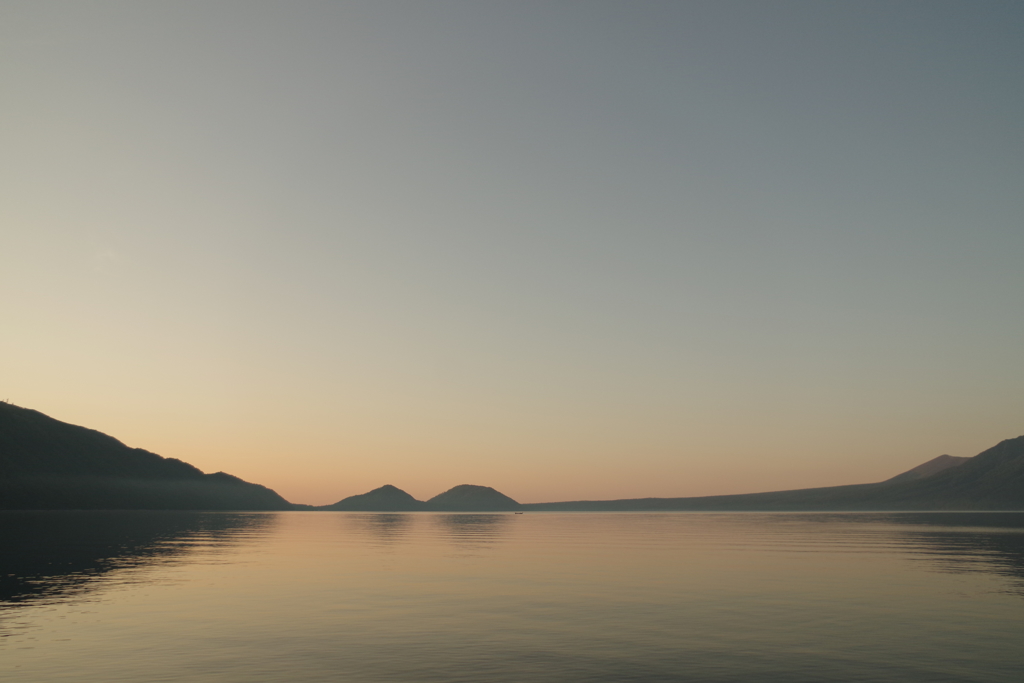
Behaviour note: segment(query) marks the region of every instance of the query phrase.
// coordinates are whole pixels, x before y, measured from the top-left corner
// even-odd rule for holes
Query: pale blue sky
[[[425,497],[458,483],[489,484],[523,501],[719,493],[859,482],[888,477],[942,452],[966,456],[1024,431],[1024,29],[1024,4],[1017,2],[0,2],[0,288],[0,398],[111,433],[130,444],[265,483],[297,502],[325,503],[389,482]]]

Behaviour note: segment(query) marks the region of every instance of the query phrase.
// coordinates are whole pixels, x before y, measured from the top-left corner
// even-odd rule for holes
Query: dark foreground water
[[[0,681],[96,683],[181,681],[222,682],[443,682],[878,681],[1024,681],[1024,514],[727,514],[673,513],[492,514],[0,512]]]

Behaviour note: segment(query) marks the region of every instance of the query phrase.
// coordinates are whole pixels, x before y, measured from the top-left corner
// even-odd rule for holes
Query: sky
[[[272,487],[292,502],[327,504],[390,482],[423,500],[463,482],[492,486],[522,502],[722,494],[880,481],[943,453],[968,457],[1024,430],[1024,2],[792,2],[418,1],[0,2],[0,399],[107,433],[128,444]]]

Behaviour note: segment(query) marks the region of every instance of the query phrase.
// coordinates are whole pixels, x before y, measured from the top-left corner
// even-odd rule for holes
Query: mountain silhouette
[[[513,511],[523,508],[520,503],[490,487],[471,485],[459,485],[428,500],[426,504],[429,509],[440,511]]]
[[[340,511],[378,511],[382,512],[401,511],[416,511],[428,509],[426,504],[416,499],[406,492],[392,485],[386,485],[366,493],[348,497],[332,505],[323,506],[317,509]]]
[[[966,457],[959,457],[947,455],[941,455],[920,465],[887,480],[887,482],[909,481],[927,477],[949,468],[958,466],[967,462],[972,458]]]
[[[292,505],[272,490],[221,472],[206,474],[186,462],[130,447],[98,431],[61,422],[36,411],[0,402],[0,509],[320,510],[394,512],[415,511],[477,512],[525,511],[751,510],[770,511],[1024,510],[1024,436],[1006,440],[970,459],[943,455],[882,482],[876,483],[734,495],[678,498],[654,498],[522,504],[488,486],[459,485],[422,503],[392,484],[324,506]]]
[[[101,432],[61,422],[36,411],[0,402],[0,509],[161,509],[192,510],[290,510],[293,506],[274,491],[222,472],[207,474],[187,463],[128,446]]]
[[[877,483],[747,494],[681,498],[656,498],[524,504],[523,510],[550,511],[628,511],[651,510],[735,511],[816,511],[867,510],[877,511],[926,510],[1024,510],[1024,436],[1006,440],[962,463],[948,466],[933,474],[903,478],[903,474],[886,481]]]

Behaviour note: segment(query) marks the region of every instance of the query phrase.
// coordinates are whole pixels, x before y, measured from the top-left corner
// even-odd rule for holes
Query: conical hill
[[[510,511],[522,509],[520,503],[490,487],[471,485],[459,485],[426,501],[429,509],[441,511]]]
[[[399,511],[415,511],[425,509],[425,504],[399,488],[389,484],[378,488],[366,493],[348,497],[332,505],[325,506],[321,509],[341,511],[374,511],[378,512]]]

